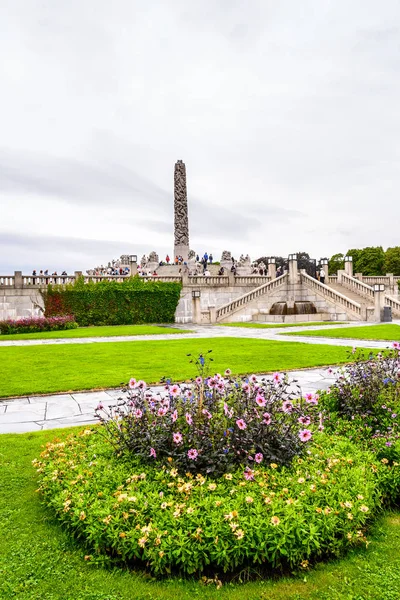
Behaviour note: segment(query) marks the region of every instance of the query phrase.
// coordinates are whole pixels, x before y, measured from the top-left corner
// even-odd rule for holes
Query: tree
[[[342,253],[338,253],[333,255],[332,256],[329,260],[329,274],[332,275],[337,275],[337,271],[339,270],[343,270],[344,268],[344,256]]]
[[[385,254],[385,258],[383,266],[383,272],[384,274],[388,273],[392,273],[398,276],[400,275],[400,247],[398,246],[396,247],[388,248]]]
[[[359,272],[366,276],[378,276],[383,274],[383,267],[385,256],[382,246],[376,247],[367,247],[360,250],[349,250],[347,254],[353,256],[353,272],[354,274]]]

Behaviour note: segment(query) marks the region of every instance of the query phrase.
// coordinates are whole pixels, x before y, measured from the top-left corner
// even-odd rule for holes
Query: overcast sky
[[[212,252],[218,260],[223,249],[256,257],[305,251],[315,258],[366,245],[400,246],[400,4],[398,0],[279,0],[39,0],[0,0],[0,274],[10,274],[16,269],[85,270],[124,254],[158,252],[161,258],[173,252],[173,172],[176,159],[186,162],[189,206],[190,247],[199,253]]]

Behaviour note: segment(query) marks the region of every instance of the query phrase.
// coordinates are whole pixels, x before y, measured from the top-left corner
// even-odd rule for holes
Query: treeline
[[[353,273],[361,273],[366,276],[375,276],[386,275],[388,272],[398,276],[400,275],[400,246],[392,247],[384,251],[381,245],[376,247],[367,247],[360,249],[349,249],[346,254],[338,253],[333,255],[329,260],[329,274],[333,275],[337,274],[337,270],[344,269],[344,260],[345,256],[351,256],[353,264]]]

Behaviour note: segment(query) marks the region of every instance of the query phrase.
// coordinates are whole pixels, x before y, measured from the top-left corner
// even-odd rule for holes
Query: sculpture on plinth
[[[186,176],[186,167],[182,160],[178,160],[175,165],[174,176],[174,257],[178,256],[182,256],[184,261],[188,262],[189,244],[188,217],[187,195]]]

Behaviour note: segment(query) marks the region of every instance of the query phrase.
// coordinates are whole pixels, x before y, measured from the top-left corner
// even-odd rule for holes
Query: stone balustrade
[[[358,303],[350,299],[310,276],[304,272],[300,274],[301,282],[318,292],[325,298],[341,306],[350,311],[361,319],[362,315],[361,304]]]
[[[286,274],[278,278],[272,280],[258,287],[228,303],[216,309],[216,320],[219,321],[227,317],[237,310],[239,310],[254,300],[264,295],[268,294],[273,290],[283,285],[287,285],[288,275]]]
[[[365,283],[353,277],[351,277],[344,273],[342,273],[340,277],[340,282],[342,286],[346,288],[355,292],[368,300],[374,301],[374,289]]]

